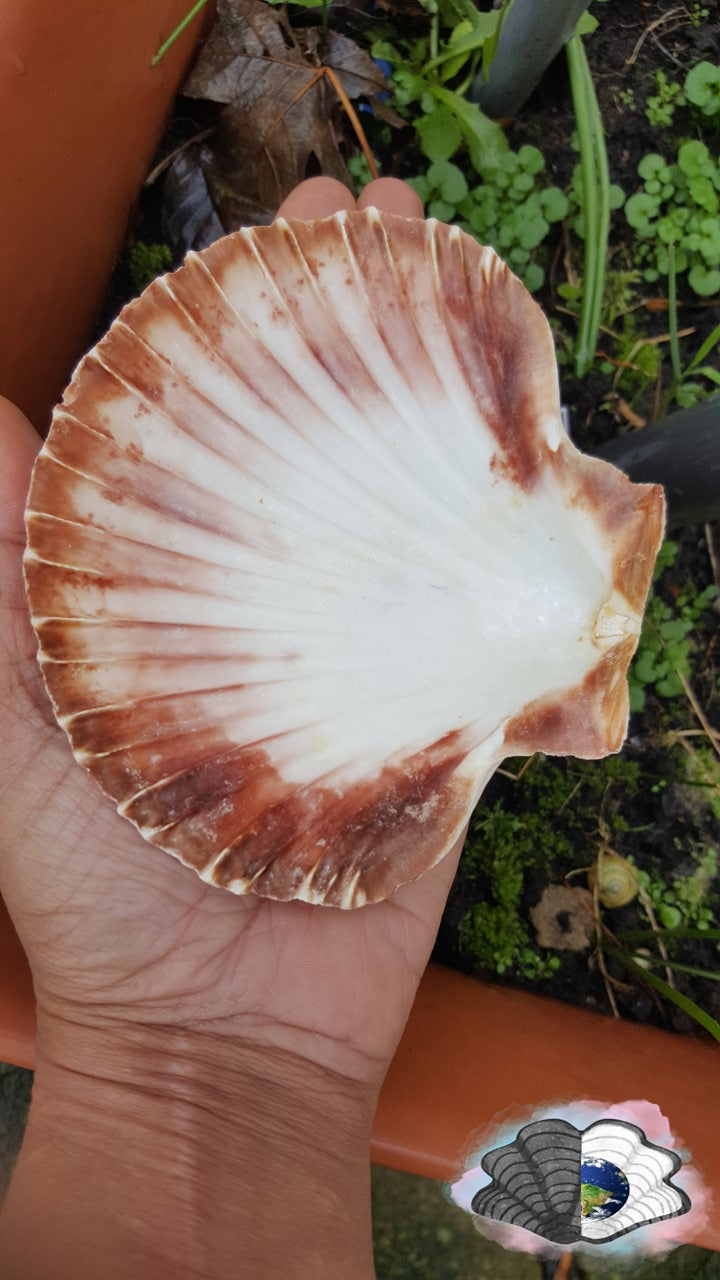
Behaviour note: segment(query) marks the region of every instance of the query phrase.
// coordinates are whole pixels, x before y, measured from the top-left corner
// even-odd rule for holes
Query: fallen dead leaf
[[[375,98],[388,88],[384,77],[369,55],[344,35],[318,28],[293,31],[284,14],[257,0],[218,0],[216,22],[182,93],[223,105],[213,138],[193,158],[202,168],[214,206],[226,232],[244,225],[269,222],[283,200],[300,181],[316,172],[335,177],[349,185],[351,180],[342,155],[343,110],[325,75],[315,80],[318,67],[328,65],[335,72],[349,98]]]
[[[588,946],[594,933],[593,902],[592,894],[583,889],[572,889],[563,885],[553,884],[546,887],[537,905],[530,910],[530,915],[536,934],[538,945],[559,950],[583,950]]]

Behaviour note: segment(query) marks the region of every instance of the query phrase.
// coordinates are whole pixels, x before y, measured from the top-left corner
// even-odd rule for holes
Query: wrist
[[[6,1204],[1,1253],[19,1261],[7,1280],[86,1278],[78,1263],[78,1244],[88,1256],[87,1276],[148,1278],[247,1275],[257,1280],[290,1273],[299,1280],[342,1274],[364,1280],[372,1276],[369,1205],[369,1138],[375,1103],[374,1092],[290,1053],[203,1033],[132,1026],[88,1030],[41,1019],[38,1041],[38,1068],[26,1140]],[[52,1255],[44,1271],[39,1226],[45,1240],[52,1240]],[[43,1207],[33,1229],[32,1204]],[[66,1271],[57,1263],[67,1257]]]

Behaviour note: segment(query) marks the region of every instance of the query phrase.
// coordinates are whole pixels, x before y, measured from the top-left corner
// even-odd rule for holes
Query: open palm
[[[395,1049],[425,965],[456,864],[458,851],[389,901],[352,912],[233,896],[203,884],[195,874],[146,844],[72,758],[68,742],[54,721],[35,658],[36,642],[27,617],[21,568],[24,499],[38,438],[19,413],[5,403],[0,420],[5,465],[0,496],[0,638],[0,702],[3,724],[0,760],[0,886],[30,958],[40,1009],[87,1024],[98,1021],[215,1029],[290,1050],[369,1084],[378,1083]],[[299,216],[328,213],[347,200],[326,186],[290,197],[297,202],[283,211]],[[416,214],[415,197],[405,189],[398,198],[397,183],[387,198],[393,211]]]

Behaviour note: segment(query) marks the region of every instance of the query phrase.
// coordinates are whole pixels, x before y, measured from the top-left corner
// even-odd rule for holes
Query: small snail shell
[[[598,878],[598,896],[603,906],[612,909],[626,905],[637,896],[639,886],[634,868],[626,859],[615,853],[607,851],[599,855],[597,861],[588,871],[588,885],[592,891]]]

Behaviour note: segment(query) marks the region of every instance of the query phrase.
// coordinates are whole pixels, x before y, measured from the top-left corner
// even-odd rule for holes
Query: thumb
[[[22,546],[24,542],[24,510],[31,468],[40,445],[39,438],[25,415],[8,400],[0,396],[0,453],[2,460],[0,471],[0,544],[3,560],[0,587],[3,600],[9,579],[6,546]]]
[[[0,693],[6,726],[15,717],[22,719],[26,713],[25,693],[30,692],[32,703],[45,707],[46,700],[34,656],[36,646],[30,625],[25,597],[22,569],[22,555],[25,543],[24,511],[31,470],[41,442],[27,418],[7,400],[0,396]]]

